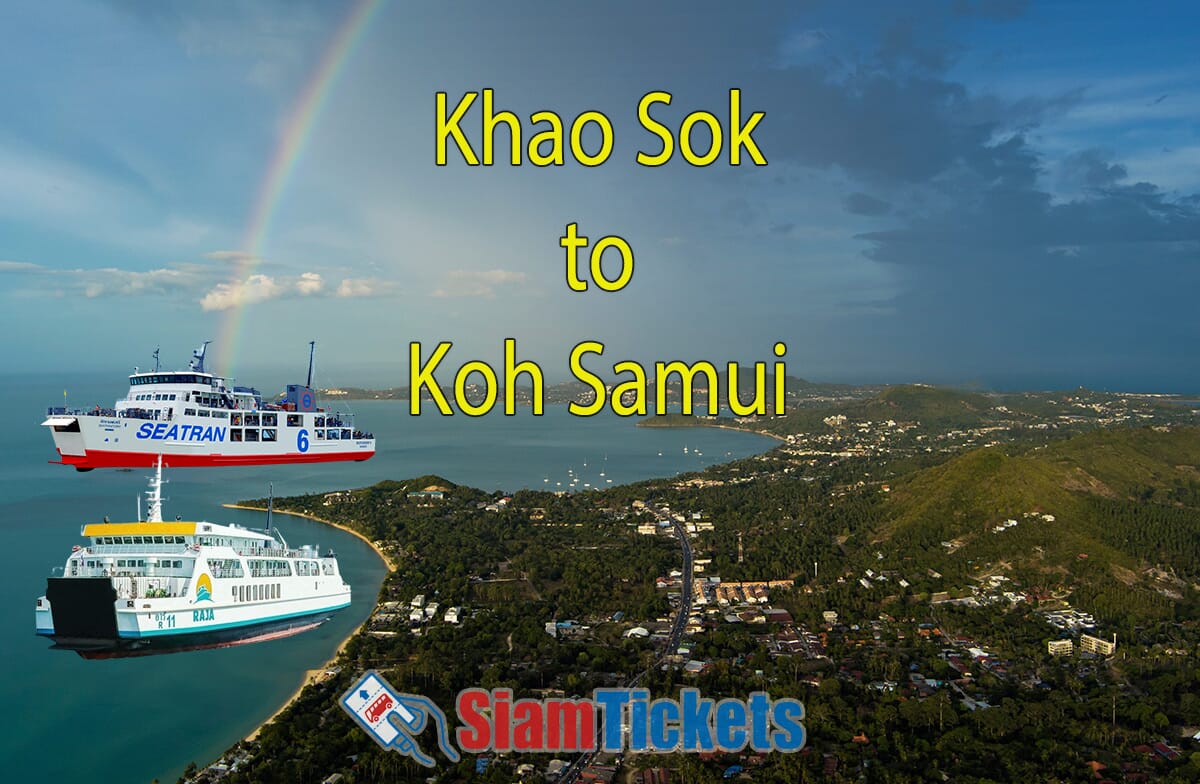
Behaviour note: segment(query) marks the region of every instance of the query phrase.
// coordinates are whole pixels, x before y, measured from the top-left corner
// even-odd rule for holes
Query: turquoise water
[[[276,710],[298,685],[305,670],[319,666],[371,610],[385,569],[370,548],[352,536],[316,523],[281,515],[277,524],[292,545],[313,544],[335,548],[354,597],[353,604],[318,629],[286,639],[228,649],[105,661],[87,661],[72,653],[50,650],[46,641],[33,635],[33,605],[52,567],[61,566],[86,521],[135,519],[137,494],[145,489],[146,470],[81,472],[45,462],[55,457],[49,434],[40,427],[46,405],[62,401],[63,378],[0,377],[0,405],[8,423],[0,448],[0,524],[6,555],[0,577],[0,636],[8,665],[0,686],[0,704],[8,730],[0,734],[0,766],[12,780],[122,782],[174,781],[189,761],[206,764]],[[168,470],[164,515],[263,526],[262,514],[221,508],[221,503],[265,495],[271,481],[277,495],[368,485],[381,480],[431,474],[485,489],[568,488],[570,472],[595,488],[673,474],[764,451],[775,443],[763,437],[723,430],[638,428],[617,416],[573,417],[562,407],[548,407],[545,416],[444,417],[428,412],[412,418],[405,402],[373,401],[351,403],[361,426],[376,433],[379,454],[367,463]],[[109,404],[125,390],[113,379],[73,378],[68,385],[71,405]]]

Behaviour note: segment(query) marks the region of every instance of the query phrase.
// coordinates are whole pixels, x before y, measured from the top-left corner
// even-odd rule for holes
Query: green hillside
[[[1182,598],[1200,574],[1200,428],[1182,427],[1171,429],[1120,429],[1096,431],[1012,457],[997,447],[975,450],[896,482],[886,498],[884,520],[868,538],[875,547],[884,544],[901,560],[950,575],[970,577],[1002,573],[1032,587],[1073,587],[1091,594],[1124,592],[1152,594],[1160,605],[1177,593]]]

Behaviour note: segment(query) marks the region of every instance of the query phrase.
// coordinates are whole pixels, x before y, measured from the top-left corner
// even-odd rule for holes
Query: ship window
[[[195,416],[197,413],[196,409],[192,408],[185,408],[184,415],[191,416]]]
[[[211,415],[215,418],[219,418],[224,419],[228,418],[228,412],[224,411],[213,411]]]
[[[242,414],[238,413],[232,413],[231,416],[231,425],[236,426],[240,426],[242,423]]]
[[[239,428],[231,428],[230,433],[230,442],[240,442],[243,440],[242,435],[242,430]]]
[[[273,413],[267,413],[262,415],[262,426],[277,426],[277,414]]]
[[[134,536],[133,539],[133,544],[142,544],[144,539],[140,536]]]
[[[259,441],[259,434],[258,429],[248,428],[244,430],[245,441],[250,442],[255,442]]]
[[[177,544],[181,544],[185,543],[185,538],[182,536],[176,536],[173,541]]]
[[[154,544],[162,544],[164,543],[163,538],[162,536],[153,536]]]
[[[130,536],[123,536],[125,537],[121,537],[122,543],[125,544],[132,544],[132,537]]]
[[[240,602],[245,600],[244,591],[244,586],[238,585],[236,589],[238,600]]]
[[[124,568],[126,565],[126,560],[124,559],[118,559],[117,564],[118,568]]]
[[[137,562],[137,566],[140,567],[145,567],[145,560],[143,559],[138,559]]]
[[[264,428],[262,431],[262,441],[269,441],[273,442],[277,440],[276,437],[276,430]]]
[[[324,440],[325,436],[325,431],[322,429],[318,429],[314,431],[316,439],[320,440]]]
[[[184,566],[182,560],[174,560],[172,564],[173,568],[180,569]]]
[[[352,430],[347,428],[343,428],[341,432],[343,440],[351,440],[353,436]]]
[[[339,429],[330,428],[327,433],[328,440],[339,440]]]
[[[325,416],[316,416],[313,424],[317,427],[325,427]]]
[[[301,427],[303,422],[303,416],[300,414],[288,414],[286,421],[288,427]]]
[[[201,417],[210,417],[210,411],[203,409],[198,410],[197,415]]]
[[[245,425],[250,426],[258,426],[260,423],[260,418],[258,414],[251,414],[249,413],[245,415]]]

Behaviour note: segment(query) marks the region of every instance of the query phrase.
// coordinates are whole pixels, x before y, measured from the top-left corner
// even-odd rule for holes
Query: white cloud
[[[268,275],[255,274],[242,281],[219,283],[202,297],[200,301],[201,308],[205,311],[220,311],[239,306],[261,302],[280,296],[287,289]]]
[[[45,268],[35,264],[24,262],[5,260],[0,260],[0,273],[9,273],[36,272],[43,271]]]
[[[342,280],[336,291],[336,297],[346,298],[369,297],[380,293],[390,285],[372,278],[348,278]]]
[[[182,265],[176,267],[137,271],[108,268],[89,270],[74,270],[67,273],[69,278],[74,278],[76,284],[82,286],[86,297],[93,298],[108,296],[164,295],[172,293],[193,291],[199,285],[203,284],[205,270],[194,265]]]
[[[318,293],[323,289],[324,283],[322,277],[319,273],[311,272],[305,272],[300,275],[299,280],[295,283],[296,290],[302,295],[306,296]]]
[[[433,296],[442,298],[463,297],[480,297],[489,299],[495,297],[495,288],[500,285],[524,283],[527,275],[523,272],[500,269],[494,269],[483,271],[454,270],[448,273],[443,280],[442,285],[433,292]]]

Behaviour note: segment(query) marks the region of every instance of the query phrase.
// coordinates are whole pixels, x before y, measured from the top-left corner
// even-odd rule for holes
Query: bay
[[[373,551],[356,537],[318,523],[282,515],[276,522],[290,543],[334,548],[354,595],[351,606],[317,629],[290,638],[227,649],[91,662],[55,649],[33,633],[33,605],[53,567],[61,567],[85,522],[134,520],[137,495],[145,489],[148,470],[79,472],[46,461],[56,458],[50,436],[40,425],[47,405],[60,404],[65,384],[70,405],[108,405],[125,391],[119,379],[91,377],[0,376],[0,407],[11,414],[0,444],[0,528],[6,548],[7,568],[1,570],[0,636],[9,672],[0,682],[0,704],[7,730],[0,733],[0,766],[14,779],[103,782],[174,781],[190,760],[204,766],[269,716],[298,686],[305,670],[319,666],[370,613],[386,570]],[[264,515],[220,506],[240,499],[264,497],[271,482],[278,496],[369,485],[379,481],[431,474],[487,490],[547,489],[598,488],[684,472],[766,451],[776,442],[763,437],[726,430],[637,428],[633,421],[608,414],[585,418],[572,416],[561,406],[549,406],[542,417],[523,410],[515,416],[444,417],[426,407],[421,416],[410,416],[407,401],[356,401],[336,405],[356,411],[359,426],[376,434],[379,452],[365,463],[168,470],[164,515],[263,527]]]

